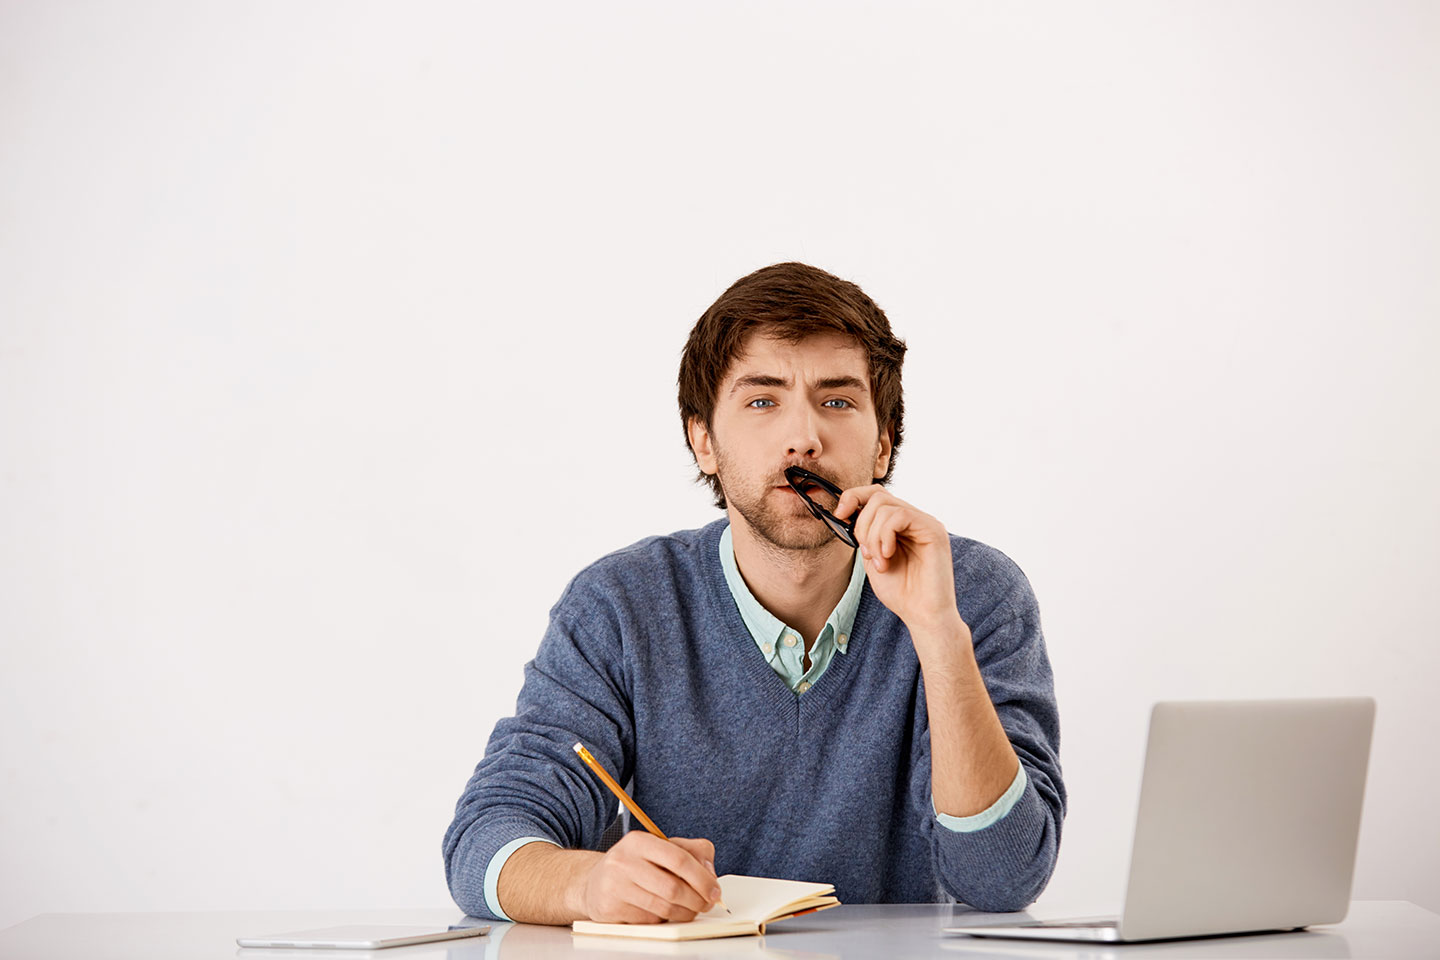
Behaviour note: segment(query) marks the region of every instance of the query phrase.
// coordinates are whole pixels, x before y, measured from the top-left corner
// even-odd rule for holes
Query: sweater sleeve
[[[494,873],[487,891],[486,876],[497,854],[513,852],[515,842],[523,838],[544,839],[568,849],[596,849],[619,803],[572,751],[579,741],[623,784],[633,774],[633,724],[619,620],[603,592],[592,587],[585,571],[573,580],[551,611],[549,625],[534,659],[527,664],[514,715],[496,724],[483,757],[463,791],[442,844],[448,886],[456,904],[472,916],[506,920],[495,894]]]
[[[1025,775],[1024,789],[1006,815],[981,829],[967,832],[946,829],[925,811],[921,828],[928,832],[936,872],[946,893],[979,910],[1002,912],[1022,910],[1039,896],[1051,877],[1056,862],[1066,801],[1059,760],[1059,723],[1052,671],[1045,648],[1038,606],[1028,580],[1018,566],[994,548],[986,548],[978,558],[971,552],[956,558],[960,611],[971,629],[976,658],[990,698]],[[923,745],[925,757],[916,772],[926,780],[921,796],[931,796],[928,720]],[[966,586],[982,580],[995,586],[982,592]]]

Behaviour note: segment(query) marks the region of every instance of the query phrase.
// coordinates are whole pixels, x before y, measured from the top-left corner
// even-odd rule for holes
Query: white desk
[[[1295,933],[1114,946],[984,940],[941,934],[941,926],[996,916],[943,905],[849,905],[775,924],[766,936],[683,943],[668,943],[572,936],[568,928],[494,923],[491,934],[474,940],[371,951],[244,949],[234,944],[236,935],[269,933],[363,921],[393,923],[456,923],[462,918],[457,910],[84,914],[44,914],[0,932],[0,960],[355,960],[555,960],[580,956],[589,960],[652,960],[656,958],[787,958],[793,960],[949,958],[1139,960],[1354,958],[1440,958],[1440,915],[1404,901],[1354,901],[1344,923]],[[1052,918],[1055,911],[1035,909],[1037,917]]]

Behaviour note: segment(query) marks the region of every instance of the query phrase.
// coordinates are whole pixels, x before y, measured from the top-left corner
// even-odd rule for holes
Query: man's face
[[[716,399],[712,432],[693,422],[690,428],[691,443],[702,471],[717,474],[735,522],[736,513],[761,539],[783,549],[809,550],[839,543],[822,523],[816,520],[784,478],[784,468],[795,464],[822,476],[843,489],[867,484],[886,473],[891,446],[888,436],[880,437],[865,353],[852,338],[827,332],[791,344],[763,334],[753,334],[722,380]],[[811,496],[824,507],[833,508],[835,499],[817,488]]]

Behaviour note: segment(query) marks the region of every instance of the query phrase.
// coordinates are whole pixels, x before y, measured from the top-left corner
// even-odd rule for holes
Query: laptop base
[[[1007,925],[955,926],[943,928],[945,933],[966,935],[979,938],[1038,940],[1092,943],[1097,942],[1115,943],[1122,942],[1156,942],[1168,940],[1205,939],[1305,931],[1306,927],[1300,927],[1190,935],[1186,936],[1133,939],[1123,937],[1120,932],[1118,918],[1068,921],[1042,921]]]

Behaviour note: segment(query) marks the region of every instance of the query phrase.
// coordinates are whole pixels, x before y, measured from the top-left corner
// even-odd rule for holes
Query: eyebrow
[[[732,395],[744,388],[761,387],[791,389],[793,385],[793,379],[767,374],[750,374],[737,379],[728,394]],[[868,386],[864,381],[852,376],[836,376],[818,379],[811,384],[812,391],[818,392],[835,389],[846,389],[855,390],[861,393],[868,393]]]

